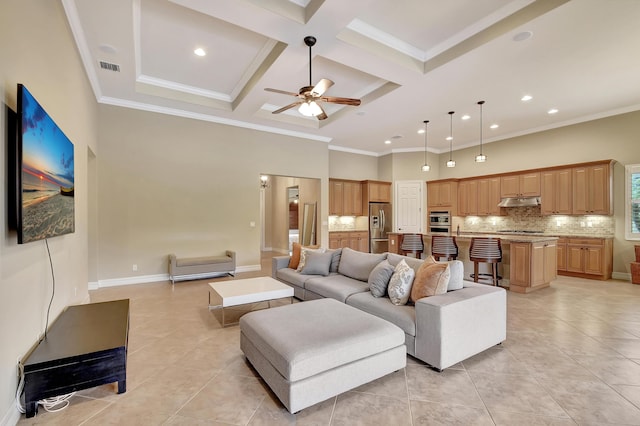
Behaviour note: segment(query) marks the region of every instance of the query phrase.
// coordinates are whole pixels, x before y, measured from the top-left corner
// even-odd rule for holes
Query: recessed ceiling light
[[[527,40],[532,37],[533,33],[530,31],[525,31],[518,33],[512,38],[513,40],[514,41],[519,42]]]
[[[555,108],[553,108],[549,110],[546,112],[549,114],[555,114],[559,112],[559,110]]]
[[[450,136],[447,136],[445,139],[448,141],[450,141],[454,139]]]
[[[395,135],[390,138],[392,139],[400,139],[404,136],[400,135]]]
[[[470,116],[465,114],[466,115],[464,115],[460,118],[463,120],[469,120],[471,117]]]
[[[206,54],[205,50],[201,48],[197,48],[194,50],[194,54],[201,57],[205,56]]]
[[[420,129],[416,132],[419,134],[424,134],[425,132],[425,130],[424,129]]]
[[[385,140],[384,143],[387,144],[391,144],[391,140]]]
[[[499,127],[499,125],[497,124],[492,124],[490,127],[490,129],[495,129]]]
[[[532,98],[532,96],[530,95],[524,95],[521,99],[521,101],[526,102],[531,100]]]

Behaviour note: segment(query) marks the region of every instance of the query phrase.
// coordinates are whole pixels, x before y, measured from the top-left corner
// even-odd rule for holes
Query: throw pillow
[[[455,260],[448,262],[450,269],[450,275],[449,282],[447,287],[447,291],[459,290],[463,288],[464,273],[463,262],[459,260]]]
[[[388,285],[395,268],[386,260],[384,260],[377,265],[370,273],[368,281],[372,295],[375,297],[386,297]]]
[[[414,302],[422,298],[446,293],[450,277],[450,268],[448,263],[434,263],[434,264],[425,262],[419,269],[416,275],[412,286],[410,298]]]
[[[390,280],[388,288],[388,292],[391,302],[395,305],[405,305],[408,301],[410,296],[412,283],[416,272],[402,259],[396,266],[393,274]]]
[[[309,251],[305,257],[305,262],[300,274],[307,275],[321,275],[325,276],[329,275],[331,262],[332,262],[333,253],[327,252],[322,253]]]
[[[361,252],[348,248],[343,248],[340,261],[338,268],[339,273],[346,276],[360,281],[367,282],[370,274],[374,267],[382,261],[386,259],[387,253],[373,254]]]
[[[292,269],[297,269],[299,264],[300,260],[302,245],[299,243],[293,243],[292,248],[292,253],[288,267]],[[311,246],[308,248],[318,248],[318,246]]]
[[[296,269],[297,272],[301,272],[306,262],[306,259],[309,253],[313,252],[324,253],[325,249],[324,248],[320,248],[314,249],[304,247],[301,249],[300,260],[298,266]]]
[[[332,249],[326,251],[332,253],[332,258],[329,272],[338,272],[339,263],[341,258],[342,248],[337,248],[339,249]]]

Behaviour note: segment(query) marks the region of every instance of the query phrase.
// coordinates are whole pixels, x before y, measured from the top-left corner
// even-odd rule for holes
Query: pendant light
[[[427,163],[427,125],[429,121],[425,119],[424,123],[425,125],[424,136],[425,146],[424,157],[425,159],[424,164],[421,168],[422,172],[427,172],[430,170],[430,166]]]
[[[480,107],[480,154],[475,157],[475,162],[481,163],[486,161],[487,157],[483,154],[482,149],[482,137],[483,133],[482,122],[482,115],[483,105],[486,101],[478,101],[477,103]]]
[[[455,167],[456,163],[452,158],[452,144],[453,138],[452,127],[452,123],[454,111],[450,111],[448,114],[450,115],[450,134],[448,138],[447,139],[449,140],[450,144],[450,157],[446,164],[447,167],[451,168]]]

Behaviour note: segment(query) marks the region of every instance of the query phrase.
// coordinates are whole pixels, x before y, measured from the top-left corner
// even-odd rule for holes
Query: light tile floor
[[[312,425],[604,425],[611,424],[640,425],[640,286],[618,281],[603,282],[561,277],[549,288],[526,295],[508,292],[508,329],[506,342],[439,373],[410,357],[405,369],[292,415],[287,412],[247,362],[239,348],[239,330],[236,325],[222,329],[220,311],[208,311],[208,280],[184,282],[172,286],[166,282],[107,288],[91,292],[91,302],[131,298],[127,393],[116,395],[116,385],[107,385],[77,393],[65,411],[50,414],[41,408],[34,419],[22,418],[18,424],[103,425],[282,425],[291,424]],[[270,274],[271,261],[267,255],[261,272],[237,274],[237,279]]]

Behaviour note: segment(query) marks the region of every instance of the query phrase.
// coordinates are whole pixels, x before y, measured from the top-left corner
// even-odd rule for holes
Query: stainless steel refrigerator
[[[388,233],[392,232],[392,211],[391,204],[385,203],[369,203],[369,233],[370,237],[369,246],[369,251],[372,253],[383,253],[388,251]]]

